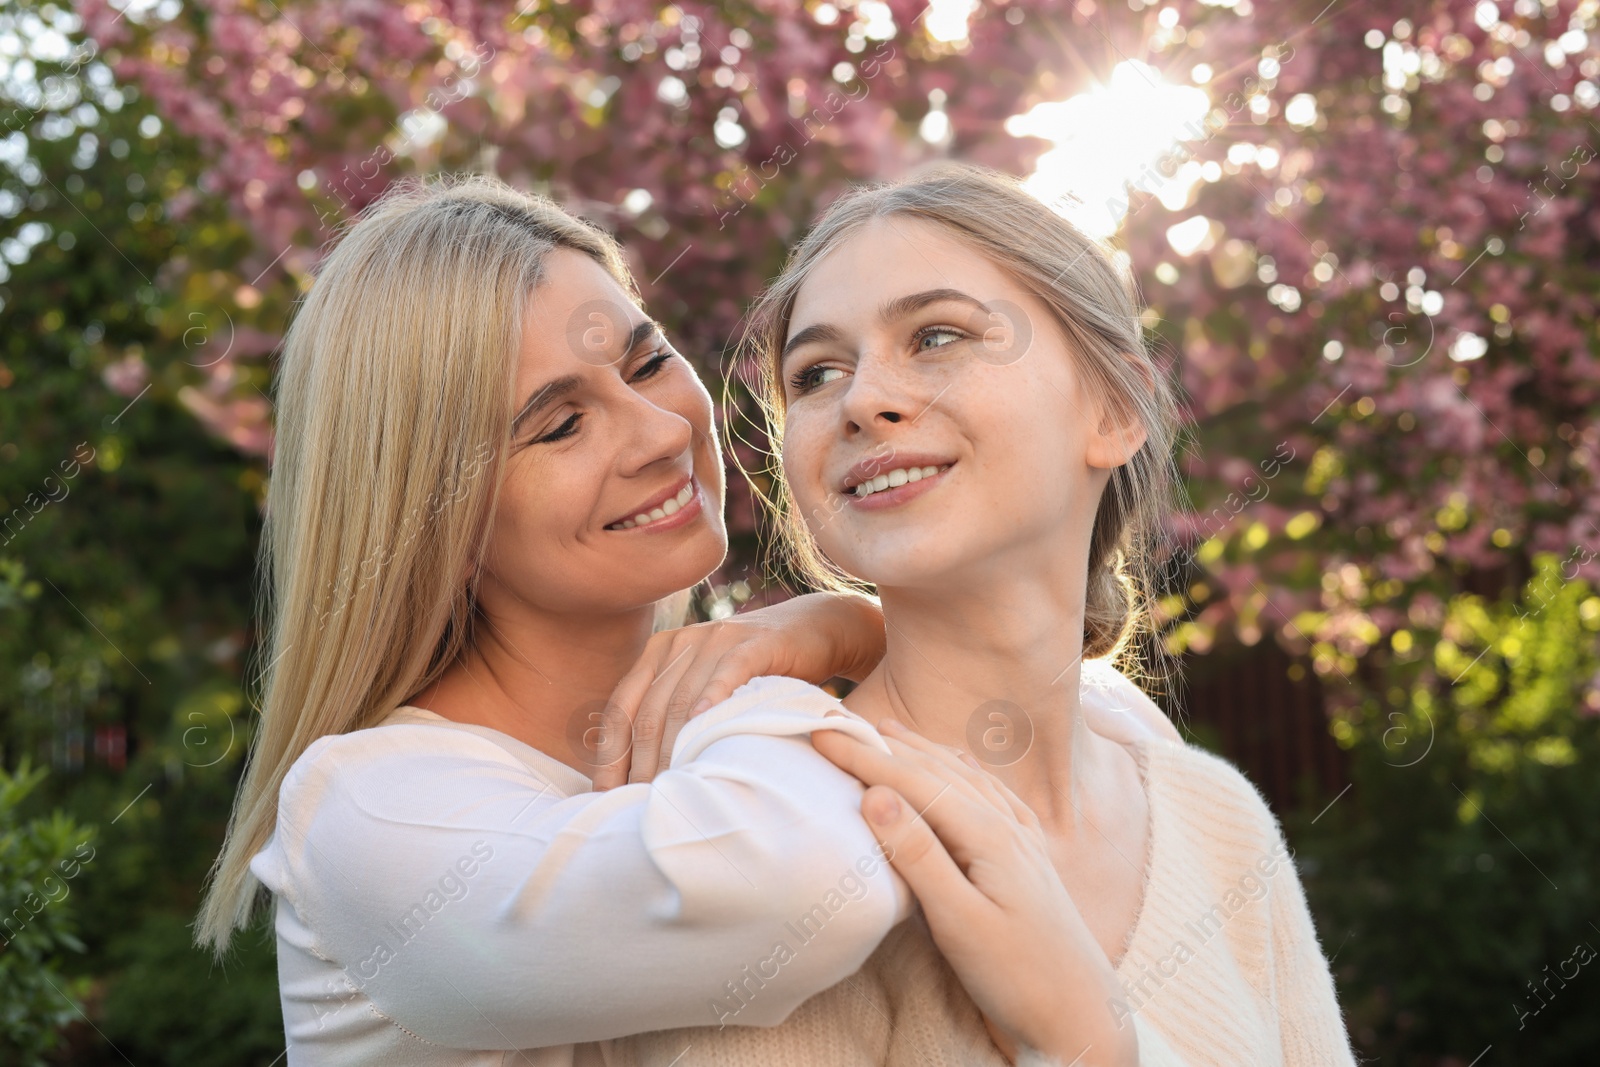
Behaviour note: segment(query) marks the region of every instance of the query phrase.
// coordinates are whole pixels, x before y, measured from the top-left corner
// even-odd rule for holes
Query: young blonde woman
[[[823,593],[719,623],[655,633],[682,617],[686,593],[724,559],[722,466],[708,393],[646,315],[615,243],[545,200],[481,179],[401,188],[362,216],[324,262],[288,333],[278,379],[277,440],[263,548],[267,665],[261,723],[196,933],[219,953],[250,920],[262,886],[272,891],[289,1064],[572,1065],[622,1061],[605,1039],[713,1020],[736,1027],[772,1026],[810,997],[850,977],[911,905],[859,811],[863,786],[812,750],[810,732],[843,730],[878,746],[877,734],[803,679],[865,675],[883,651],[881,615],[865,597]],[[778,960],[773,945],[793,923],[804,946]]]
[[[870,582],[880,596],[888,635],[886,656],[842,704],[881,730],[888,751],[855,734],[818,732],[814,747],[868,786],[862,807],[895,868],[916,892],[922,914],[897,928],[851,980],[809,1001],[772,1031],[682,1031],[703,1064],[886,1064],[892,1067],[1017,1063],[1353,1065],[1335,993],[1282,832],[1257,791],[1232,765],[1168,736],[1092,729],[1079,693],[1086,657],[1102,657],[1127,641],[1140,621],[1152,547],[1170,494],[1174,399],[1143,344],[1133,297],[1111,256],[1005,177],[951,166],[905,182],[853,193],[828,210],[754,310],[752,348],[766,379],[772,441],[782,443],[777,513],[791,561],[821,589]]]

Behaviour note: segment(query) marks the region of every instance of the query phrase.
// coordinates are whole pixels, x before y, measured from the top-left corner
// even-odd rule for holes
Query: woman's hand
[[[1110,965],[1055,871],[1039,820],[1025,804],[969,757],[923,739],[892,720],[885,720],[881,730],[893,754],[885,754],[838,731],[816,731],[812,742],[819,752],[868,786],[861,807],[893,864],[918,897],[934,940],[980,1010],[1000,1049],[1014,1059],[1020,1048],[1058,1058],[1063,1065],[1115,1064],[1121,1067],[1137,1064],[1137,1040],[1131,1028],[1119,1029],[1108,1005],[1122,994]]]
[[[631,724],[631,744],[596,769],[592,786],[598,791],[634,782],[647,782],[668,765],[674,741],[687,720],[726,698],[754,676],[783,675],[819,684],[835,676],[859,680],[871,672],[883,655],[885,642],[881,610],[867,597],[853,594],[813,593],[721,620],[653,634],[636,665],[618,682],[604,715],[604,726]]]

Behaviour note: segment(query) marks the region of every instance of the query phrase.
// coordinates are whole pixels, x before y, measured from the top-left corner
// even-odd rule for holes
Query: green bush
[[[0,1062],[26,1067],[44,1065],[44,1054],[56,1046],[60,1028],[80,1015],[84,981],[72,982],[60,974],[59,962],[66,952],[83,952],[83,945],[74,934],[73,907],[69,902],[74,880],[94,858],[93,834],[58,810],[47,816],[25,818],[21,810],[25,799],[45,779],[44,769],[30,769],[25,759],[14,774],[0,767]]]
[[[1600,1045],[1600,1015],[1593,1010],[1600,983],[1594,947],[1600,947],[1600,796],[1594,769],[1600,762],[1600,600],[1583,581],[1567,580],[1553,558],[1542,558],[1517,604],[1461,596],[1448,605],[1442,637],[1429,656],[1386,666],[1387,690],[1367,695],[1361,716],[1340,732],[1351,746],[1352,791],[1319,816],[1309,812],[1290,828],[1353,1035],[1365,1054],[1396,1064],[1467,1064],[1492,1044],[1495,1061],[1527,1065],[1583,1063]]]
[[[224,966],[192,945],[191,916],[159,913],[143,916],[139,928],[117,943],[112,954],[112,965],[119,967],[105,999],[103,1029],[107,1038],[136,1064],[180,1064],[186,1067],[266,1067],[281,1056],[285,1045],[278,1004],[275,953],[270,928],[239,935]]]

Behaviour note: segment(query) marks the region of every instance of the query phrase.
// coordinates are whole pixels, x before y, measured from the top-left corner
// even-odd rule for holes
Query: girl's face
[[[515,421],[497,515],[492,529],[478,596],[492,619],[514,602],[552,614],[605,614],[639,608],[699,582],[721,562],[727,549],[723,515],[724,483],[709,394],[695,372],[603,267],[583,253],[559,248],[548,257],[546,278],[530,296],[511,404]]]
[[[847,572],[883,587],[945,589],[961,573],[980,579],[1010,572],[1044,575],[1071,561],[1084,568],[1094,512],[1110,470],[1134,453],[1143,435],[1106,433],[1101,409],[1075,371],[1075,356],[1046,306],[994,264],[938,224],[906,217],[876,219],[819,259],[797,295],[780,367],[786,401],[782,460],[791,491],[822,551]]]

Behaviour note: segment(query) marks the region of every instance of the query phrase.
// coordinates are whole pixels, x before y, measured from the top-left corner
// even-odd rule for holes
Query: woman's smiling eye
[[[666,349],[657,353],[639,367],[630,380],[635,382],[649,379],[657,374],[663,365],[678,354],[673,349]]]
[[[566,418],[557,428],[544,435],[534,438],[533,443],[549,443],[561,440],[571,436],[575,431],[582,417],[582,413],[573,413]]]
[[[817,365],[802,370],[791,376],[790,381],[791,386],[799,393],[805,393],[835,379],[822,377],[823,375],[834,374],[842,375],[843,371],[838,368],[827,367]]]
[[[962,339],[966,336],[964,332],[954,328],[943,326],[929,326],[918,330],[913,336],[914,345],[920,351],[927,351],[948,345]],[[929,339],[941,337],[949,339],[933,344],[926,343]]]

